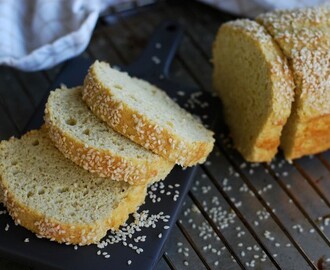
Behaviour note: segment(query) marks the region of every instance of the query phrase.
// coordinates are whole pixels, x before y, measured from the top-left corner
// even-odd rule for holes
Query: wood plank
[[[271,250],[265,243],[254,237],[255,232],[251,232],[246,226],[247,219],[251,219],[251,213],[255,213],[259,203],[248,192],[238,192],[236,197],[230,193],[229,200],[223,196],[208,176],[204,172],[200,171],[197,176],[196,185],[193,187],[191,192],[203,208],[206,214],[210,216],[212,220],[228,242],[228,249],[233,251],[245,267],[248,267],[255,264],[265,269],[276,269],[272,260],[273,253],[267,255],[267,249]],[[222,164],[217,164],[217,166],[225,167],[227,165],[225,160],[221,160]],[[234,210],[244,211],[244,215],[242,214],[238,215]],[[225,186],[230,186],[231,179],[228,178],[228,182]],[[224,175],[227,170],[223,170],[220,174]],[[225,178],[221,177],[221,181]],[[225,190],[230,189],[226,187]]]
[[[234,262],[231,254],[225,245],[218,236],[196,205],[195,205],[189,196],[185,201],[182,213],[179,218],[179,221],[185,229],[203,257],[206,261],[210,267],[215,269],[221,266],[222,268],[227,269],[240,269],[239,265],[235,262]],[[200,180],[201,169],[196,177],[196,181]],[[197,190],[200,186],[195,183],[192,188]]]
[[[314,188],[321,194],[323,198],[327,201],[328,207],[330,207],[330,172],[322,163],[317,157],[312,156],[308,157],[304,157],[296,160],[294,162],[300,172],[306,177]]]
[[[165,247],[166,255],[175,266],[175,268],[180,269],[206,269],[205,267],[197,255],[194,250],[176,225],[174,227],[166,243]]]
[[[325,187],[330,178],[330,173],[317,158],[306,158],[303,164],[301,159],[294,162],[299,163],[307,174],[308,180],[301,173],[301,168],[298,170],[293,166],[284,160],[285,159],[280,154],[270,165],[270,171],[274,171],[277,181],[283,189],[290,197],[289,201],[295,203],[301,210],[309,221],[314,225],[314,229],[319,230],[328,238],[330,237],[330,226],[324,226],[323,218],[330,214],[329,202],[325,199],[325,200],[320,196],[327,192],[326,188],[321,187]],[[329,244],[329,240],[325,239]],[[316,179],[314,184],[313,179]]]
[[[294,203],[290,203],[290,198],[266,170],[263,166],[249,165],[243,161],[236,151],[231,148],[222,147],[221,150],[226,154],[226,158],[230,157],[231,163],[229,164],[225,158],[210,156],[211,162],[218,165],[208,167],[211,173],[216,176],[217,181],[221,181],[221,177],[236,176],[236,181],[230,181],[231,185],[231,194],[236,197],[240,195],[237,189],[245,185],[251,190],[253,197],[257,197],[256,201],[260,201],[263,207],[259,209],[264,216],[269,216],[266,220],[269,224],[263,227],[265,220],[256,226],[251,217],[257,218],[254,220],[258,221],[258,210],[248,209],[259,202],[244,203],[242,199],[242,206],[251,205],[246,208],[241,207],[241,213],[246,216],[247,220],[252,223],[260,238],[264,240],[270,250],[274,253],[278,254],[277,260],[284,265],[291,261],[295,258],[294,264],[304,263],[302,256],[306,256],[306,262],[316,262],[324,253],[328,254],[327,250],[330,252],[329,246],[325,243],[323,238],[317,233],[310,233],[314,228],[297,207]],[[266,230],[270,231],[275,240],[270,242],[264,234]],[[221,176],[224,170],[228,170],[231,166],[231,173]],[[269,190],[259,194],[258,190],[263,190],[266,188]],[[278,247],[274,246],[275,241],[280,244]],[[301,248],[301,255],[296,253]],[[288,249],[285,245],[292,244]],[[300,228],[304,228],[302,232]]]

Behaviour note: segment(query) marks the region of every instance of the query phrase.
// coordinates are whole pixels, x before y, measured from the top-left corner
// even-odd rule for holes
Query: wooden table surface
[[[330,151],[311,157],[306,157],[289,164],[283,159],[280,153],[271,164],[248,164],[233,150],[224,128],[216,133],[217,140],[215,148],[206,163],[200,166],[178,221],[167,242],[165,252],[156,269],[246,269],[250,268],[263,269],[326,269],[327,260],[330,256]],[[212,42],[221,23],[235,18],[230,15],[222,13],[200,3],[191,1],[166,2],[160,2],[146,7],[135,8],[133,12],[122,12],[108,17],[109,26],[101,19],[95,30],[90,44],[84,53],[89,57],[107,61],[113,64],[128,64],[136,58],[145,46],[156,25],[164,19],[175,19],[185,26],[186,32],[171,69],[172,78],[187,84],[194,84],[206,91],[211,91],[211,76],[212,72],[211,55]],[[0,139],[6,139],[10,136],[20,134],[51,83],[64,64],[60,64],[52,69],[39,72],[27,73],[6,67],[0,67]],[[0,269],[29,269],[31,268],[0,257]]]

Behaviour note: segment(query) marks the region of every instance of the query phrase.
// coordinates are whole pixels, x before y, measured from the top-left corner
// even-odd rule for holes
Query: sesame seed
[[[128,260],[127,263],[129,265],[131,265],[132,261],[133,260]]]
[[[161,60],[156,56],[152,56],[151,60],[156,64],[157,64],[157,65],[161,63]]]

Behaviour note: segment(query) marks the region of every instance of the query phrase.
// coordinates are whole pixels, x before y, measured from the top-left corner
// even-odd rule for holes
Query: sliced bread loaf
[[[213,148],[214,141],[212,132],[208,130],[201,124],[190,114],[181,108],[173,101],[161,90],[147,82],[134,78],[129,77],[127,73],[121,72],[111,68],[107,63],[96,61],[90,68],[84,82],[83,99],[94,113],[115,130],[142,146],[158,154],[171,161],[186,167],[204,162],[207,156]]]
[[[136,144],[113,130],[95,116],[88,108],[81,98],[81,86],[71,89],[63,88],[52,91],[48,99],[45,112],[45,121],[49,130],[49,134],[58,149],[68,158],[88,171],[97,173],[100,177],[108,177],[114,180],[121,181],[125,181],[131,184],[140,184],[151,183],[165,178],[174,166],[174,163],[168,161],[160,156],[153,153]]]
[[[294,86],[291,73],[288,67],[286,59],[277,45],[263,27],[256,22],[245,19],[225,23],[220,28],[213,46],[213,61],[214,65],[213,84],[223,103],[225,119],[230,131],[235,146],[246,160],[254,162],[270,161],[274,156],[280,143],[281,132],[290,114],[294,91]]]
[[[34,232],[38,235],[62,243],[85,245],[98,242],[106,233],[110,229],[116,229],[126,221],[129,214],[135,211],[144,201],[146,194],[146,185],[133,186],[123,182],[112,181],[108,179],[94,176],[65,158],[55,147],[49,138],[46,129],[42,128],[41,130],[29,132],[20,139],[12,138],[8,141],[0,142],[0,185],[4,192],[4,203],[15,222]]]
[[[311,8],[287,11],[277,11],[261,15],[257,19],[260,23],[264,25],[289,60],[291,69],[292,69],[296,86],[295,93],[295,100],[291,115],[284,129],[281,144],[286,158],[290,160],[305,155],[317,153],[330,148],[330,48],[330,7],[318,7],[316,8]]]

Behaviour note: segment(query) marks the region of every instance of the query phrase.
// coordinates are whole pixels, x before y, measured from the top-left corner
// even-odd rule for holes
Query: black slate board
[[[138,211],[149,210],[149,215],[161,213],[171,216],[168,222],[158,221],[156,228],[144,228],[134,236],[146,235],[146,241],[137,245],[145,251],[140,254],[120,243],[107,246],[101,250],[110,254],[110,258],[106,259],[102,256],[96,255],[99,248],[95,245],[80,247],[76,250],[71,246],[61,245],[45,239],[39,239],[32,233],[20,226],[16,226],[7,214],[0,215],[0,228],[1,232],[0,243],[0,254],[19,261],[38,269],[121,269],[153,269],[161,256],[165,242],[172,228],[175,223],[185,196],[190,188],[195,168],[182,169],[176,166],[164,182],[166,192],[163,194],[155,192],[162,201],[153,203],[148,196],[146,202]],[[161,24],[156,30],[147,47],[138,60],[130,66],[124,69],[131,75],[142,78],[151,82],[163,89],[180,104],[196,115],[203,116],[208,126],[214,126],[219,110],[219,104],[218,100],[194,87],[189,87],[169,80],[169,68],[183,33],[182,27],[175,22],[168,21]],[[79,57],[68,62],[55,81],[50,90],[64,84],[70,87],[82,84],[83,79],[92,60]],[[44,107],[47,97],[45,97],[41,105],[27,126],[26,131],[40,127],[43,122],[43,115]],[[180,194],[175,202],[173,198],[176,192]],[[8,232],[3,230],[9,224]],[[24,242],[25,238],[29,238],[29,243]],[[127,264],[128,260],[132,261],[131,265]],[[0,211],[5,209],[0,205]],[[171,195],[165,194],[171,191]],[[170,226],[166,230],[164,226]],[[179,188],[174,186],[180,184]],[[162,234],[161,239],[158,234]]]

